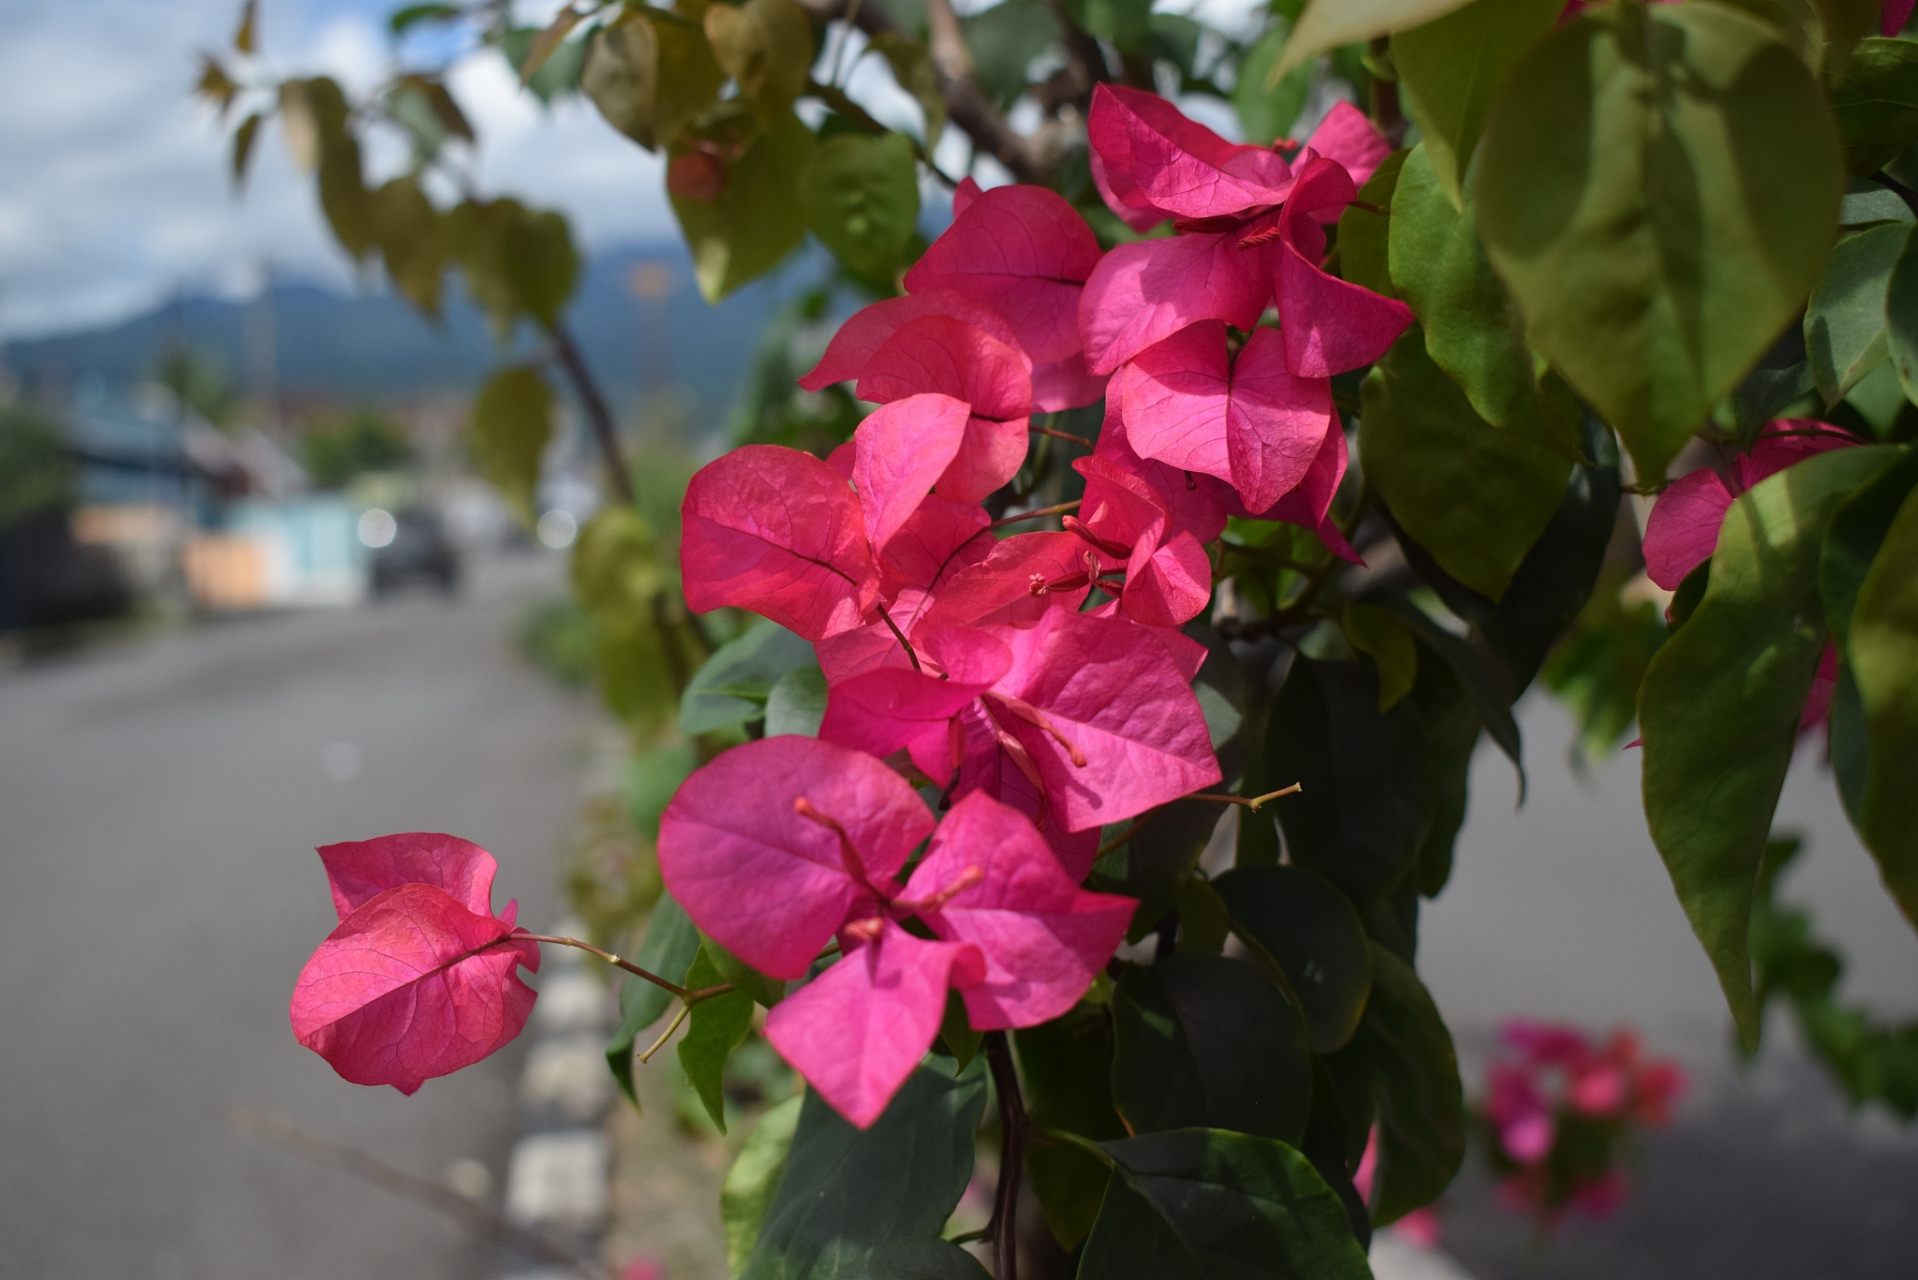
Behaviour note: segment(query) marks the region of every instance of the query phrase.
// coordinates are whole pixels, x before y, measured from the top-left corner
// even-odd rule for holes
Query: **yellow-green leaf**
[[[923,44],[900,32],[881,32],[871,37],[871,46],[885,58],[897,82],[920,106],[925,117],[924,147],[929,154],[937,145],[948,117],[947,105],[933,68],[929,52]]]
[[[468,428],[468,445],[474,461],[483,476],[496,487],[522,521],[530,526],[535,519],[534,496],[540,476],[540,461],[551,434],[552,400],[549,388],[537,370],[529,366],[513,366],[497,372],[483,386],[474,402]]]
[[[438,315],[442,279],[447,260],[445,236],[441,218],[412,176],[395,178],[374,191],[369,197],[375,235],[393,284],[428,315]]]
[[[1770,27],[1734,9],[1696,0],[1682,5],[1610,5],[1592,9],[1549,34],[1520,62],[1491,110],[1480,149],[1474,195],[1477,219],[1489,256],[1521,308],[1529,342],[1623,436],[1641,477],[1659,478],[1678,449],[1794,319],[1823,270],[1835,231],[1844,178],[1836,135],[1819,84]]]
[[[730,1274],[742,1276],[785,1169],[804,1100],[803,1095],[796,1095],[768,1110],[750,1132],[727,1174],[719,1197]]]
[[[519,66],[520,79],[523,86],[543,66],[582,19],[584,15],[569,6],[561,11],[534,39],[526,56]]]
[[[704,14],[704,29],[719,66],[736,81],[763,119],[776,120],[805,89],[814,58],[813,35],[807,12],[794,0],[748,0],[740,6],[715,2]]]
[[[911,143],[904,135],[892,132],[878,138],[844,132],[816,146],[799,177],[798,192],[811,230],[841,261],[860,274],[877,281],[888,281],[898,268],[919,213],[917,170]]]
[[[1297,22],[1279,60],[1267,77],[1267,88],[1274,86],[1288,73],[1312,57],[1344,46],[1425,24],[1461,7],[1467,0],[1310,0]]]
[[[684,23],[654,21],[637,11],[632,11],[594,36],[585,60],[581,87],[611,124],[649,150],[670,145],[701,110],[714,101],[725,79],[702,32]]]
[[[233,47],[237,52],[250,54],[255,51],[256,42],[257,0],[246,0],[242,7],[240,20],[233,39]]]
[[[773,267],[805,238],[806,217],[798,195],[798,180],[815,145],[812,133],[789,111],[766,126],[737,159],[726,164],[726,184],[711,201],[674,196],[671,201],[694,258],[696,279],[707,302],[715,302]],[[686,150],[684,138],[674,150],[675,157]]]
[[[236,188],[244,184],[258,130],[263,120],[261,113],[255,112],[248,116],[234,133],[231,163],[231,175]]]

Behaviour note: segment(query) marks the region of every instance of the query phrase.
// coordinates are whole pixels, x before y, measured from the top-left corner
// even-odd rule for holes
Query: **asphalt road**
[[[523,920],[540,927],[556,919],[555,873],[597,724],[586,699],[569,696],[511,652],[510,625],[526,598],[559,590],[556,566],[527,558],[478,573],[457,603],[425,596],[351,610],[235,621],[0,672],[0,1220],[0,1276],[56,1280],[217,1280],[224,1277],[413,1280],[476,1275],[487,1256],[462,1230],[409,1203],[236,1131],[232,1111],[249,1105],[436,1179],[455,1158],[477,1158],[499,1173],[512,1138],[516,1052],[427,1085],[414,1097],[347,1084],[290,1036],[285,1005],[300,964],[335,922],[315,844],[405,830],[449,830],[483,844],[501,861],[495,906],[517,895]]]

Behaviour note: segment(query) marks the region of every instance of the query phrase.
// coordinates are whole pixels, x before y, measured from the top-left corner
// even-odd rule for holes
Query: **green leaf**
[[[658,539],[650,523],[637,511],[625,505],[610,505],[601,509],[581,530],[575,544],[571,568],[574,588],[582,604],[600,617],[650,617],[653,603],[668,583],[659,559]]]
[[[948,108],[925,45],[900,32],[879,32],[870,37],[870,46],[885,58],[899,86],[917,102],[925,117],[923,144],[928,155],[936,148],[947,120]]]
[[[468,426],[468,447],[481,474],[498,489],[522,522],[530,526],[535,519],[534,494],[540,475],[540,461],[551,434],[552,400],[550,391],[536,367],[514,366],[495,373],[481,389],[474,402]]]
[[[1859,826],[1884,879],[1908,920],[1918,926],[1918,793],[1912,785],[1912,762],[1918,758],[1918,497],[1907,496],[1890,527],[1859,593],[1847,648],[1865,719],[1870,759]]]
[[[742,4],[713,3],[704,12],[704,30],[715,60],[724,72],[738,82],[741,91],[764,119],[772,122],[782,117],[805,89],[814,57],[812,26],[805,9],[795,0],[747,0]]]
[[[377,245],[375,216],[369,194],[364,185],[358,141],[348,135],[330,141],[323,147],[318,174],[318,189],[322,209],[337,240],[351,257],[361,260]]]
[[[1149,967],[1130,966],[1118,981],[1112,1004],[1115,1034],[1112,1086],[1115,1105],[1133,1133],[1195,1127],[1219,1128],[1295,1142],[1302,1137],[1310,1105],[1311,1067],[1304,1029],[1296,1012],[1273,983],[1245,961],[1215,956],[1174,954]]]
[[[1419,127],[1424,149],[1430,153],[1437,183],[1455,207],[1463,208],[1466,173],[1478,141],[1490,103],[1521,56],[1552,27],[1565,6],[1553,0],[1477,0],[1431,23],[1398,32],[1391,40],[1392,61],[1408,111]]]
[[[1846,395],[1860,379],[1888,357],[1886,326],[1888,280],[1908,241],[1909,223],[1890,223],[1842,239],[1832,253],[1829,271],[1811,295],[1804,320],[1805,338],[1813,379],[1828,408]]]
[[[772,120],[726,169],[726,186],[711,201],[675,196],[670,200],[694,257],[696,279],[707,302],[715,302],[770,269],[803,240],[806,229],[805,211],[798,198],[798,181],[815,143],[812,133],[790,112]],[[675,159],[688,152],[684,136],[672,151]],[[712,11],[728,8],[716,3]]]
[[[1557,379],[1538,382],[1532,357],[1518,336],[1516,318],[1469,215],[1456,209],[1436,177],[1432,154],[1422,145],[1409,153],[1392,197],[1390,225],[1390,272],[1396,294],[1406,300],[1421,318],[1428,356],[1460,387],[1478,418],[1571,459],[1579,456],[1581,412],[1575,400]]]
[[[768,620],[755,621],[744,634],[717,649],[687,685],[681,700],[680,729],[690,735],[698,735],[764,717],[773,686],[790,671],[817,664],[812,644]]]
[[[962,19],[962,30],[973,57],[975,76],[981,89],[994,104],[1005,108],[1029,89],[1029,71],[1034,61],[1058,46],[1064,37],[1059,22],[1045,0],[1005,0]]]
[[[381,250],[390,280],[421,310],[431,316],[438,316],[442,281],[448,258],[442,219],[412,176],[394,178],[371,193],[369,198],[375,239]]]
[[[919,206],[916,164],[911,140],[895,132],[879,138],[845,132],[818,144],[799,176],[798,191],[810,228],[819,240],[855,272],[875,280],[890,280],[897,270],[917,221]]]
[[[1418,27],[1461,7],[1466,0],[1309,0],[1285,47],[1284,55],[1268,78],[1277,79],[1316,56],[1344,46],[1362,44],[1375,37]]]
[[[629,8],[622,17],[593,36],[583,64],[581,87],[610,124],[649,150],[671,145],[696,116],[715,99],[726,78],[702,32],[680,23],[654,20]]]
[[[1648,662],[1665,638],[1665,628],[1656,605],[1647,598],[1627,604],[1620,598],[1621,575],[1617,571],[1600,580],[1570,637],[1552,654],[1541,672],[1546,687],[1575,713],[1580,729],[1580,748],[1586,761],[1593,763],[1618,750],[1636,719],[1637,695]]]
[[[1852,618],[1863,584],[1900,508],[1918,480],[1918,452],[1906,448],[1892,465],[1840,502],[1833,513],[1819,552],[1818,583],[1825,619],[1841,652],[1847,647]]]
[[[1384,714],[1412,690],[1417,678],[1417,644],[1405,623],[1391,611],[1374,606],[1352,602],[1345,605],[1340,618],[1341,628],[1354,648],[1372,658],[1379,675],[1379,711]]]
[[[1126,842],[1100,859],[1093,873],[1092,888],[1131,897],[1139,901],[1127,938],[1135,942],[1152,931],[1173,903],[1180,887],[1202,854],[1220,819],[1220,806],[1215,802],[1181,799],[1152,812],[1145,824]]]
[[[1014,1044],[1025,1089],[1028,1119],[1037,1128],[1097,1140],[1126,1137],[1126,1128],[1112,1104],[1110,1085],[1113,1051],[1112,1025],[1104,1011],[1083,1003],[1056,1020],[1014,1032]],[[1090,1233],[1106,1190],[1108,1171],[1102,1162],[1079,1146],[1065,1142],[1027,1143],[1024,1158],[1032,1187],[1056,1239],[1063,1248],[1072,1249]]]
[[[1433,1201],[1448,1186],[1462,1164],[1467,1139],[1463,1097],[1454,1044],[1430,995],[1409,965],[1376,943],[1372,944],[1372,987],[1363,1025],[1377,1060],[1378,1158],[1371,1198],[1373,1224],[1382,1227]]]
[[[1305,105],[1315,75],[1313,66],[1300,64],[1268,87],[1267,81],[1285,46],[1290,27],[1281,20],[1273,23],[1241,58],[1231,98],[1247,142],[1265,146],[1290,134]]]
[[[950,1061],[935,1056],[916,1069],[879,1119],[863,1133],[841,1118],[812,1090],[806,1093],[786,1164],[741,1280],[956,1280],[960,1277],[984,1280],[985,1272],[962,1249],[936,1239],[972,1177],[975,1135],[987,1099],[984,1064],[981,1059],[954,1075]]]
[[[1820,541],[1837,503],[1893,459],[1889,449],[1839,449],[1810,458],[1757,485],[1734,502],[1724,521],[1702,600],[1651,661],[1639,694],[1645,808],[1652,836],[1671,874],[1678,897],[1714,966],[1746,1045],[1755,1049],[1759,1029],[1746,952],[1754,881],[1797,735],[1800,715],[1826,636],[1817,578]]]
[[[492,314],[498,334],[505,339],[518,316],[529,316],[549,330],[555,325],[577,282],[579,265],[566,220],[556,212],[529,210],[514,199],[504,198],[488,202],[466,201],[449,212],[445,221],[449,248],[463,267],[471,296]]]
[[[1066,9],[1073,22],[1088,34],[1110,43],[1122,53],[1135,52],[1146,38],[1150,27],[1151,0],[1066,0]]]
[[[625,793],[629,815],[636,829],[649,842],[656,841],[660,821],[664,810],[679,787],[699,764],[696,752],[685,745],[646,751],[636,756],[629,765],[625,785]]]
[[[971,1027],[963,998],[958,991],[948,991],[946,1005],[939,1032],[939,1040],[944,1052],[953,1058],[958,1068],[962,1069],[972,1061],[983,1041],[983,1034]]]
[[[1527,340],[1625,438],[1642,477],[1659,477],[1694,430],[1772,344],[1822,274],[1834,234],[1844,175],[1837,140],[1819,85],[1768,25],[1711,3],[1598,6],[1554,30],[1519,63],[1488,117],[1475,186],[1477,221],[1491,259],[1525,315]]]
[[[1180,887],[1176,899],[1178,918],[1176,949],[1181,954],[1220,955],[1230,930],[1230,918],[1225,904],[1211,884],[1201,876],[1194,875],[1188,877]]]
[[[729,1272],[739,1276],[749,1261],[787,1163],[803,1105],[803,1096],[794,1096],[769,1109],[760,1119],[743,1144],[722,1185],[720,1203]]]
[[[245,119],[234,133],[230,164],[231,176],[236,189],[243,187],[251,160],[252,151],[263,117],[260,112],[253,112]]]
[[[1191,685],[1206,722],[1210,744],[1221,757],[1221,767],[1229,781],[1233,775],[1231,745],[1244,725],[1247,684],[1244,670],[1228,643],[1207,627],[1195,621],[1184,628],[1187,637],[1207,646],[1207,656]]]
[[[1296,866],[1241,867],[1227,872],[1213,882],[1229,909],[1235,933],[1268,956],[1283,974],[1303,1016],[1312,1052],[1329,1054],[1347,1042],[1359,1025],[1372,981],[1367,939],[1357,913],[1347,898],[1321,878]]]
[[[1114,1176],[1076,1274],[1083,1280],[1236,1280],[1267,1276],[1287,1280],[1370,1280],[1366,1256],[1351,1234],[1344,1208],[1302,1154],[1282,1142],[1241,1133],[1186,1129],[1096,1144],[1113,1165]]]
[[[1572,463],[1531,443],[1516,432],[1499,430],[1478,417],[1464,393],[1429,359],[1421,330],[1415,326],[1396,342],[1363,383],[1359,446],[1363,469],[1396,521],[1453,577],[1483,595],[1497,601],[1557,510]]]
[[[1831,90],[1831,106],[1843,141],[1845,165],[1853,175],[1868,176],[1884,166],[1918,138],[1918,44],[1901,39],[1872,37],[1859,42],[1845,75]]]
[[[670,894],[662,892],[649,920],[647,934],[632,962],[652,973],[682,986],[699,950],[700,940],[696,927]],[[608,1064],[623,1093],[637,1105],[632,1073],[637,1036],[657,1022],[675,998],[666,989],[631,974],[624,978],[619,989],[620,1024],[606,1047]]]
[[[709,1116],[722,1134],[727,1131],[723,1077],[726,1061],[732,1050],[744,1040],[751,1027],[754,1000],[743,992],[737,990],[702,1000],[691,1007],[688,1030],[678,1045],[678,1056],[687,1077],[700,1098]],[[707,946],[703,944],[683,983],[690,991],[712,986],[725,981]]]
[[[464,14],[459,6],[447,3],[419,3],[405,6],[394,11],[388,19],[389,32],[396,37],[404,34],[414,26],[422,23],[457,20]]]
[[[828,688],[822,671],[816,665],[798,667],[781,676],[769,691],[765,707],[765,736],[796,735],[817,738],[827,704]]]
[[[560,11],[534,38],[523,56],[518,60],[517,67],[522,85],[525,86],[553,55],[585,15],[569,5]]]
[[[778,1004],[785,994],[785,981],[768,976],[753,968],[710,937],[701,934],[703,950],[722,981],[730,983],[739,991],[755,1002],[769,1009]]]
[[[1396,193],[1396,185],[1404,163],[1410,152],[1401,150],[1389,155],[1360,190],[1356,201],[1345,208],[1338,223],[1339,268],[1342,279],[1381,294],[1395,296],[1389,268],[1390,213]]]
[[[1423,777],[1423,745],[1416,711],[1406,702],[1380,714],[1377,676],[1370,666],[1354,662],[1322,662],[1296,657],[1271,712],[1266,745],[1268,778],[1300,782],[1303,792],[1275,801],[1290,863],[1320,874],[1363,907],[1397,884],[1415,858],[1430,815]]]
[[[586,40],[560,40],[529,75],[523,71],[545,30],[530,28],[508,28],[499,36],[499,48],[510,66],[521,76],[524,88],[546,103],[577,88],[582,74]]]
[[[1887,283],[1884,299],[1885,334],[1888,353],[1896,369],[1900,385],[1907,397],[1918,394],[1918,247],[1914,247],[1914,238],[1907,237],[1904,247],[1892,267]]]
[[[1847,183],[1847,192],[1841,204],[1840,225],[1842,229],[1855,231],[1890,222],[1912,223],[1917,216],[1899,195],[1880,183],[1854,178]]]

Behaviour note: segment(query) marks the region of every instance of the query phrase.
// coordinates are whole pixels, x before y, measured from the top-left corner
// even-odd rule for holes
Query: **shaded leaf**
[[[1851,622],[1863,584],[1905,499],[1918,483],[1918,451],[1906,450],[1892,465],[1841,501],[1834,511],[1819,550],[1818,585],[1827,624],[1841,650],[1847,646]]]
[[[1262,866],[1231,869],[1213,883],[1231,912],[1233,930],[1271,959],[1282,972],[1304,1018],[1311,1049],[1316,1053],[1331,1053],[1350,1039],[1364,1010],[1371,979],[1368,943],[1357,913],[1345,896],[1315,874],[1292,866]]]
[[[942,1280],[971,1277],[983,1280],[985,1273],[963,1250],[935,1239],[970,1181],[974,1159],[974,1137],[987,1097],[983,1060],[954,1075],[950,1061],[935,1056],[916,1069],[879,1119],[865,1132],[854,1128],[810,1089],[805,1096],[785,1167],[741,1280],[894,1280],[902,1276]]]
[[[723,1077],[725,1063],[733,1048],[742,1042],[752,1026],[753,1000],[738,990],[703,1000],[692,1006],[688,1029],[677,1048],[680,1063],[711,1119],[722,1134],[727,1131]],[[688,972],[684,986],[696,990],[725,981],[704,944]]]
[[[1341,615],[1341,628],[1354,648],[1372,658],[1379,674],[1379,712],[1385,713],[1411,690],[1417,678],[1417,644],[1405,623],[1391,611],[1374,606],[1352,602],[1345,605]]]
[[[1230,918],[1225,904],[1211,884],[1200,875],[1188,876],[1180,887],[1176,899],[1176,909],[1178,913],[1177,951],[1182,954],[1220,955],[1230,931]]]
[[[1525,317],[1528,342],[1625,438],[1641,476],[1658,477],[1696,427],[1773,342],[1821,275],[1833,237],[1843,180],[1839,147],[1818,83],[1768,26],[1731,9],[1697,4],[1594,7],[1556,29],[1522,59],[1488,117],[1474,193],[1478,224],[1489,254]]]
[[[557,212],[531,210],[509,197],[487,202],[467,201],[451,210],[445,220],[448,247],[463,267],[469,292],[493,316],[498,334],[504,339],[519,316],[528,316],[547,329],[554,327],[577,282],[579,265],[566,220]]]
[[[740,636],[717,649],[696,674],[683,692],[679,725],[686,734],[698,735],[763,717],[774,685],[789,672],[817,663],[812,644],[770,621],[759,620]]]
[[[1145,40],[1150,28],[1151,0],[1066,0],[1066,11],[1074,23],[1084,31],[1111,44],[1122,53],[1135,52]]]
[[[1392,61],[1408,111],[1419,126],[1424,151],[1429,153],[1436,182],[1455,207],[1463,208],[1466,175],[1490,104],[1518,59],[1551,28],[1565,7],[1556,0],[1476,0],[1436,20],[1395,34],[1391,43]]]
[[[929,155],[936,147],[947,120],[948,112],[945,98],[939,87],[928,50],[923,44],[900,32],[887,31],[871,36],[870,45],[885,58],[897,82],[920,106],[925,118],[923,145]]]
[[[481,474],[498,489],[520,520],[530,527],[536,517],[533,498],[540,478],[540,461],[551,434],[552,396],[537,368],[521,365],[500,370],[485,382],[475,400],[468,425],[468,447]]]
[[[1133,1132],[1199,1127],[1219,1128],[1296,1142],[1303,1136],[1311,1092],[1310,1056],[1300,1017],[1272,982],[1244,961],[1215,956],[1174,954],[1149,967],[1131,966],[1119,979],[1112,1004],[1115,1032],[1112,1086],[1115,1105]]]
[[[812,232],[847,266],[870,279],[888,281],[898,269],[917,220],[919,209],[916,163],[911,142],[903,134],[889,133],[879,138],[846,132],[832,137],[814,148],[798,179],[798,194]]]
[[[1104,1010],[1082,1003],[1060,1018],[1014,1032],[1014,1043],[1025,1091],[1028,1119],[1038,1129],[1067,1132],[1095,1140],[1125,1137],[1127,1132],[1111,1100],[1113,1039],[1111,1023]],[[1103,1163],[1081,1147],[1067,1142],[1030,1142],[1025,1149],[1025,1160],[1032,1187],[1055,1237],[1063,1248],[1072,1249],[1090,1233],[1105,1194],[1108,1172]]]
[[[630,9],[619,20],[594,35],[583,66],[581,86],[610,124],[649,150],[671,145],[702,109],[715,100],[725,78],[702,32],[677,23],[653,20]]]
[[[569,5],[560,11],[535,37],[517,67],[522,85],[526,85],[545,64],[585,16]]]
[[[1843,143],[1845,165],[1856,176],[1873,174],[1918,138],[1918,44],[1900,39],[1873,37],[1861,41],[1851,59],[1845,75],[1831,90],[1831,105]]]
[[[957,991],[948,991],[946,1007],[938,1034],[942,1051],[953,1058],[958,1068],[962,1069],[971,1062],[983,1040],[983,1033],[972,1029],[963,996]]]
[[[1918,925],[1918,796],[1912,785],[1911,761],[1918,758],[1918,498],[1907,496],[1893,520],[1859,594],[1848,645],[1850,661],[1864,715],[1869,751],[1869,764],[1859,827],[1880,868],[1881,875],[1909,922]]]
[[[1219,822],[1220,806],[1213,802],[1182,799],[1156,809],[1130,839],[1098,860],[1089,883],[1094,890],[1132,897],[1140,902],[1127,936],[1134,943],[1154,929],[1175,900],[1178,889],[1198,861]]]
[[[622,981],[619,992],[620,1022],[606,1048],[607,1063],[622,1092],[637,1106],[632,1073],[638,1035],[659,1021],[674,998],[668,990],[629,974]],[[684,911],[669,894],[662,892],[650,917],[647,934],[632,962],[652,973],[683,986],[701,945],[698,931]]]
[[[804,1102],[803,1096],[794,1096],[768,1110],[750,1132],[727,1174],[719,1196],[729,1272],[739,1276],[748,1263],[786,1166]]]
[[[1341,275],[1346,281],[1385,295],[1395,295],[1389,269],[1390,210],[1403,164],[1411,152],[1400,150],[1387,157],[1360,190],[1356,200],[1345,208],[1337,225]]]
[[[1290,134],[1303,109],[1314,79],[1314,68],[1307,63],[1295,67],[1273,83],[1267,84],[1286,44],[1290,25],[1282,21],[1273,23],[1247,51],[1240,61],[1231,97],[1247,142],[1265,146]]]
[[[412,176],[394,178],[371,193],[369,199],[375,236],[392,283],[421,310],[432,316],[438,315],[442,280],[448,256],[441,218]]]
[[[739,991],[757,1003],[769,1009],[778,1004],[785,994],[785,981],[768,976],[746,963],[713,939],[702,935],[702,948],[722,981],[730,983]]]
[[[1810,296],[1804,322],[1808,362],[1816,385],[1828,407],[1843,397],[1860,379],[1888,357],[1886,330],[1887,287],[1893,268],[1905,247],[1909,224],[1891,223],[1846,237],[1834,248],[1827,274]]]
[[[765,734],[769,737],[787,734],[817,737],[826,710],[828,690],[824,675],[816,665],[798,667],[782,675],[769,690],[765,707]]]
[[[1300,1152],[1281,1142],[1246,1134],[1199,1129],[1185,1129],[1096,1144],[1112,1163],[1114,1176],[1076,1274],[1084,1280],[1224,1280],[1255,1276],[1294,1280],[1368,1280],[1372,1272],[1352,1235],[1342,1205]]]
[[[1838,502],[1892,459],[1883,447],[1835,450],[1811,457],[1757,485],[1733,502],[1722,527],[1702,600],[1651,661],[1639,694],[1645,806],[1650,829],[1690,921],[1711,960],[1746,1044],[1755,1048],[1758,1032],[1746,943],[1755,878],[1797,734],[1801,712],[1826,636],[1818,589],[1818,554],[1823,531]]]
[[[1907,397],[1918,394],[1918,252],[1911,237],[1907,237],[1904,247],[1891,268],[1884,297],[1884,317],[1887,351],[1896,369],[1900,385]]]
[[[1363,1025],[1377,1062],[1378,1160],[1370,1201],[1374,1226],[1385,1226],[1412,1210],[1430,1203],[1448,1186],[1463,1162],[1466,1138],[1463,1096],[1454,1046],[1432,998],[1409,965],[1376,943],[1372,944],[1372,987]]]
[[[1296,657],[1271,711],[1266,744],[1267,777],[1300,782],[1303,790],[1276,803],[1290,863],[1319,873],[1359,905],[1366,905],[1397,883],[1415,858],[1429,818],[1422,766],[1423,749],[1416,711],[1404,702],[1381,715],[1376,673],[1368,666],[1353,662],[1322,662]]]

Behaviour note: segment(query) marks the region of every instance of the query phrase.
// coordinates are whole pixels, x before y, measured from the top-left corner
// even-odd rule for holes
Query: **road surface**
[[[0,1098],[6,1139],[0,1159],[0,1276],[51,1280],[428,1279],[481,1274],[488,1254],[459,1228],[357,1180],[235,1132],[232,1110],[250,1105],[434,1179],[456,1158],[480,1159],[498,1176],[513,1135],[515,1052],[424,1087],[415,1097],[347,1084],[290,1036],[285,1006],[298,968],[335,921],[314,845],[402,830],[446,830],[480,842],[500,859],[495,906],[517,895],[523,920],[538,927],[556,919],[557,859],[578,806],[581,765],[599,728],[589,704],[526,666],[511,649],[510,626],[526,599],[560,591],[558,566],[529,558],[479,571],[457,603],[421,595],[351,610],[233,621],[0,673]]]

